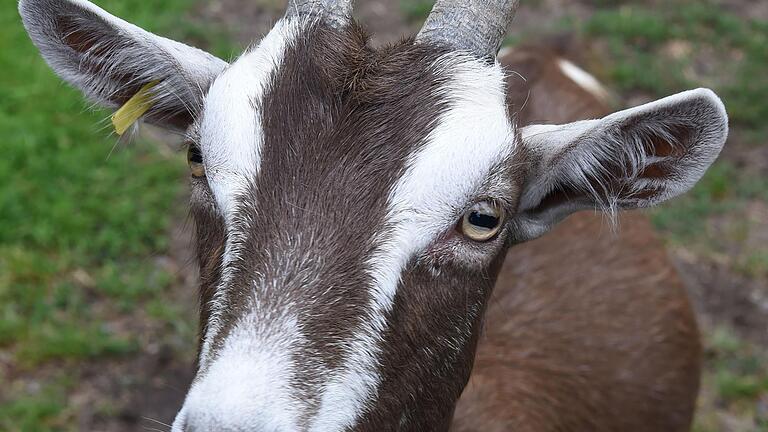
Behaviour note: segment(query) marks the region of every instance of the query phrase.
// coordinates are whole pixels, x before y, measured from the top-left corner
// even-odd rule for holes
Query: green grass
[[[178,317],[153,304],[174,278],[151,258],[167,251],[171,218],[184,212],[176,208],[183,184],[184,155],[169,156],[155,144],[143,141],[111,150],[116,141],[104,124],[109,113],[89,110],[79,93],[63,84],[44,63],[23,30],[13,1],[0,10],[0,78],[0,129],[4,135],[0,163],[0,351],[14,364],[16,373],[30,374],[50,364],[64,365],[76,376],[76,362],[93,361],[134,353],[138,348],[137,335],[119,333],[111,323],[132,318],[132,311],[151,303],[159,320]],[[23,431],[72,430],[63,413],[69,384],[58,379],[42,383],[42,390],[16,386],[17,376],[0,376],[0,430]],[[177,38],[201,32],[199,26],[178,24],[179,19],[193,4],[184,0],[96,0],[98,5],[145,28]],[[215,49],[226,51],[223,44]]]
[[[0,161],[0,248],[0,302],[2,306],[1,339],[6,345],[15,343],[28,347],[36,342],[35,338],[55,339],[57,335],[36,332],[33,325],[28,331],[15,334],[6,330],[14,327],[14,317],[41,324],[54,322],[58,318],[65,322],[88,322],[92,318],[85,305],[87,296],[95,294],[73,281],[72,273],[85,267],[99,276],[101,292],[119,297],[139,295],[157,282],[148,277],[147,257],[167,249],[167,231],[173,212],[172,206],[179,192],[182,164],[162,156],[154,144],[143,143],[109,152],[115,140],[96,126],[106,117],[107,113],[87,111],[79,93],[61,84],[38,56],[22,30],[15,9],[3,9],[1,39],[11,41],[0,55],[0,67],[8,84],[3,86],[4,97],[0,97],[0,128],[4,133],[4,156]],[[165,15],[148,11],[177,11],[180,2],[137,2],[130,12],[146,24]],[[52,330],[70,333],[77,330],[55,325]],[[83,336],[97,334],[87,330]]]
[[[753,200],[768,201],[768,178],[750,175],[743,175],[738,168],[728,161],[722,161],[712,166],[703,178],[691,191],[674,201],[673,205],[665,206],[654,213],[654,222],[659,229],[669,233],[671,239],[676,242],[681,243],[693,241],[707,231],[707,218],[713,215],[723,214],[740,210],[749,202]]]
[[[765,72],[768,61],[768,22],[742,18],[732,14],[710,1],[679,0],[647,6],[636,4],[627,4],[598,11],[584,25],[584,34],[605,41],[608,50],[604,57],[611,63],[607,76],[623,92],[644,91],[656,96],[662,96],[681,89],[699,85],[714,86],[725,100],[733,125],[757,132],[767,131],[765,119],[768,114],[768,76]]]
[[[768,207],[768,178],[740,168],[724,159],[712,166],[700,182],[688,193],[650,212],[654,224],[672,244],[689,250],[706,259],[715,259],[729,264],[732,271],[753,278],[768,278],[768,245],[758,241],[750,241],[751,236],[768,231],[768,223],[760,214],[752,215],[754,206]]]
[[[759,400],[768,398],[768,370],[765,366],[768,362],[768,354],[734,335],[731,331],[721,327],[716,329],[705,339],[706,349],[705,373],[703,379],[705,389],[700,400],[699,413],[694,429],[695,432],[712,432],[721,430],[720,425],[722,420],[718,417],[718,413],[726,412],[740,419],[743,429],[736,429],[758,432],[768,432],[768,417],[758,409]]]
[[[658,228],[669,233],[672,239],[680,243],[695,239],[706,231],[706,220],[713,212],[722,213],[733,208],[738,198],[740,190],[732,181],[734,169],[730,164],[723,162],[712,167],[696,187],[687,194],[675,201],[675,205],[665,207],[655,212],[654,221]]]
[[[57,379],[52,383],[46,384],[42,388],[25,392],[25,394],[17,396],[8,402],[0,404],[0,430],[11,432],[42,432],[56,430],[73,430],[67,426],[69,422],[67,409],[66,390],[71,387],[71,381],[64,379]]]
[[[760,352],[725,329],[719,328],[710,336],[708,345],[709,357],[707,361],[716,372],[716,382],[720,398],[727,403],[734,403],[744,399],[752,400],[764,393],[768,394],[768,371],[765,367],[766,363],[765,353]]]

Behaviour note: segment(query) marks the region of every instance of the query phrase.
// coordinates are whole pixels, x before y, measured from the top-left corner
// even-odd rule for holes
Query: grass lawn
[[[137,335],[122,331],[117,322],[131,319],[134,311],[155,305],[152,300],[167,288],[173,277],[152,258],[167,251],[171,218],[186,213],[175,208],[183,186],[184,158],[145,141],[112,149],[116,142],[106,125],[107,112],[88,110],[79,93],[63,84],[46,66],[23,30],[14,2],[6,2],[0,10],[0,83],[0,130],[4,136],[0,161],[0,431],[74,430],[67,394],[77,385],[79,365],[111,357],[130,355],[138,350]],[[177,22],[190,5],[185,0],[102,0],[95,3],[150,30],[172,34],[186,29]],[[34,375],[41,370],[53,370],[42,378]]]

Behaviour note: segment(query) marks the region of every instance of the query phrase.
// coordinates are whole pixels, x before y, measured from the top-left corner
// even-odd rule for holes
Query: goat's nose
[[[264,358],[260,355],[230,355],[220,357],[212,363],[204,374],[196,379],[173,426],[173,432],[278,432],[299,430],[297,420],[300,416],[297,409],[298,401],[293,397],[289,371],[282,359]]]

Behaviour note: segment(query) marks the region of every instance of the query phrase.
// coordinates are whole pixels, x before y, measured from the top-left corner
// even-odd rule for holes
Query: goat
[[[485,333],[481,338],[471,379],[457,406],[453,431],[596,431],[689,431],[699,385],[701,349],[697,325],[687,295],[649,221],[642,214],[626,213],[621,217],[619,235],[613,236],[600,215],[580,213],[563,222],[552,234],[511,249],[500,273],[485,319]],[[522,108],[518,115],[522,126],[535,122],[565,123],[608,114],[607,93],[595,80],[545,45],[517,47],[498,59],[508,70],[525,72],[526,80],[513,73],[508,76],[508,95]]]
[[[53,70],[92,100],[126,115],[183,134],[188,140],[192,214],[196,225],[201,281],[200,343],[196,376],[173,425],[173,431],[317,431],[448,430],[456,404],[469,379],[486,307],[509,248],[544,235],[569,215],[581,210],[619,211],[653,206],[690,189],[719,155],[728,134],[727,114],[721,100],[709,89],[692,90],[595,120],[521,127],[507,96],[506,73],[496,57],[517,5],[517,0],[438,1],[417,37],[380,49],[372,49],[364,32],[351,18],[351,0],[290,0],[286,14],[259,43],[230,64],[200,50],[152,34],[119,19],[84,0],[21,0],[18,7],[29,35]],[[605,391],[611,381],[574,380],[582,388],[571,396],[551,393],[546,381],[560,372],[551,368],[523,386],[541,398],[520,400],[515,416],[534,425],[538,414],[559,417],[562,398],[576,407],[581,398],[612,405],[580,414],[601,429],[599,414],[628,412],[614,402],[664,403],[653,386],[626,390],[634,396],[616,401],[590,393]],[[632,357],[666,347],[662,339],[609,338],[603,321],[598,346],[614,370],[631,375]],[[547,314],[547,298],[554,302],[571,294],[557,291],[555,296],[541,296],[513,325],[545,326],[553,317]],[[589,351],[591,330],[583,318],[557,315],[559,329],[580,334]],[[556,343],[519,337],[507,327],[504,342],[525,341],[517,355]],[[604,307],[617,312],[627,296],[594,305],[589,312],[599,317]],[[688,309],[654,301],[648,308],[665,307],[673,316]],[[612,298],[614,286],[591,286],[599,296]],[[564,411],[564,424],[550,423],[550,430],[574,430]],[[637,322],[607,314],[619,327]],[[487,354],[481,352],[477,378],[481,380]],[[664,414],[663,405],[637,411]],[[548,411],[531,402],[551,403]]]

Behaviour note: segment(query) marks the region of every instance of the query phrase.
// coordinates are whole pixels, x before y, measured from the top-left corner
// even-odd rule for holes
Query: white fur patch
[[[242,233],[233,227],[233,216],[236,209],[236,197],[245,191],[260,169],[260,152],[263,145],[263,132],[258,105],[266,92],[269,79],[282,62],[286,46],[299,34],[301,22],[293,20],[281,20],[253,51],[246,54],[233,64],[212,86],[206,101],[201,129],[201,148],[209,186],[225,219],[228,233],[222,264],[223,268],[221,281],[211,301],[209,329],[203,340],[200,358],[201,368],[205,368],[209,360],[211,344],[221,327],[220,316],[222,310],[227,307],[228,300],[225,288],[231,281],[231,264],[240,255],[237,249]]]
[[[195,425],[196,430],[225,430],[290,431],[299,430],[299,416],[303,408],[303,403],[294,393],[291,387],[295,369],[292,351],[300,337],[296,319],[285,319],[278,322],[270,321],[270,329],[263,329],[261,317],[251,314],[240,322],[227,339],[226,343],[203,377],[195,381],[186,398],[184,407],[175,420],[172,432],[182,432],[182,423],[187,422]]]
[[[244,55],[234,63],[213,83],[206,98],[201,129],[201,147],[207,178],[220,210],[227,220],[232,215],[237,195],[245,191],[249,183],[258,173],[260,162],[260,151],[263,144],[263,132],[258,104],[263,98],[272,75],[282,62],[286,45],[298,35],[298,22],[281,20],[254,50]]]
[[[310,431],[340,431],[352,427],[375,395],[379,384],[378,357],[381,351],[381,336],[386,326],[386,316],[392,307],[402,272],[409,261],[427,248],[438,236],[451,228],[469,201],[474,197],[488,177],[491,169],[508,156],[514,148],[514,126],[509,119],[505,97],[505,77],[500,65],[487,66],[474,59],[457,54],[448,54],[433,65],[438,74],[451,76],[450,82],[439,92],[450,99],[450,107],[430,134],[426,145],[411,156],[404,175],[395,186],[389,198],[388,223],[395,229],[391,234],[381,239],[379,251],[368,262],[374,281],[372,302],[365,323],[352,338],[347,361],[325,387],[318,416],[314,419]]]
[[[609,92],[605,88],[595,77],[573,63],[565,59],[559,58],[557,63],[562,73],[582,88],[597,98],[603,101],[608,101],[610,98]]]

